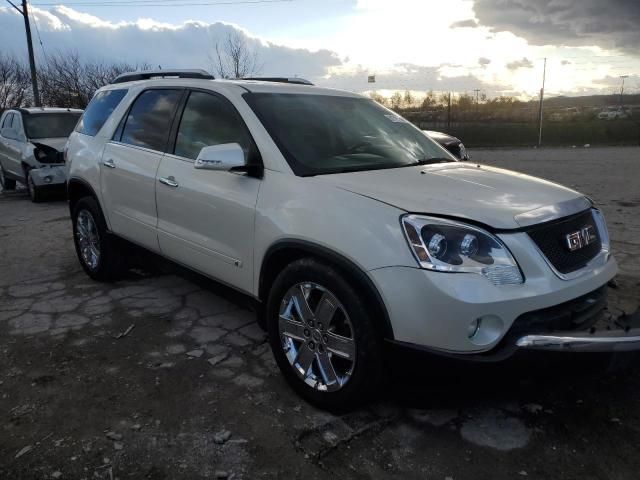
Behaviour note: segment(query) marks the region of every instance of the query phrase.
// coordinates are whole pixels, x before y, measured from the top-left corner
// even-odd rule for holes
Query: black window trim
[[[251,164],[246,165],[253,171],[247,172],[253,175],[261,177],[264,167],[262,155],[254,138],[244,119],[234,104],[224,95],[214,91],[202,88],[190,87],[185,89],[186,93],[179,105],[179,110],[174,117],[174,121],[171,129],[169,143],[166,154],[174,158],[194,163],[194,159],[180,156],[175,154],[175,148],[177,141],[177,134],[189,97],[192,92],[199,92],[211,95],[217,97],[230,106],[237,116],[249,137],[253,145],[256,156]]]
[[[140,149],[146,151],[164,154],[169,152],[167,151],[172,132],[173,125],[175,122],[176,115],[184,101],[186,89],[188,88],[176,86],[152,86],[142,89],[129,104],[125,112],[122,116],[109,142],[132,148]],[[165,145],[162,151],[128,143],[122,142],[122,137],[130,111],[137,101],[139,97],[146,92],[152,90],[170,90],[181,91],[182,93],[171,115],[172,117],[168,135],[165,139]],[[117,134],[120,138],[115,138]]]

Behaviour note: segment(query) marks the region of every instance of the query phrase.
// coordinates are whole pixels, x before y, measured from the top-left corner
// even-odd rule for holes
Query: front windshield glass
[[[73,130],[81,114],[70,112],[69,113],[29,114],[23,116],[25,131],[28,138],[57,138],[68,137]]]
[[[347,97],[323,95],[266,93],[244,94],[247,101],[277,144],[296,174],[303,176],[400,167],[443,161],[456,161],[449,153],[429,138],[424,133],[396,114],[371,100],[360,97]]]

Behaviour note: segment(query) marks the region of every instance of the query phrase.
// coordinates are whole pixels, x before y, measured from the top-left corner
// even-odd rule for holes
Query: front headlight
[[[416,259],[422,268],[438,271],[449,272],[478,273],[482,275],[496,285],[517,284],[523,283],[523,278],[517,263],[503,243],[495,236],[477,227],[453,221],[432,217],[408,214],[403,216],[401,220],[407,240]]]

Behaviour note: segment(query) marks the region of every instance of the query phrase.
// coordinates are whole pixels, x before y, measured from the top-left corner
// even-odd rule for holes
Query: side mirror
[[[244,152],[241,146],[237,143],[230,143],[211,146],[207,146],[202,149],[195,161],[194,168],[206,170],[229,171],[246,165]]]
[[[0,132],[1,135],[6,138],[10,139],[17,140],[17,133],[14,129],[9,127],[4,127]]]

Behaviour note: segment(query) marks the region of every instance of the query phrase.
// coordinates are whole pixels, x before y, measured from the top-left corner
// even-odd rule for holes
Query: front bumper
[[[485,357],[494,353],[501,356],[510,354],[508,350],[529,349],[545,344],[549,349],[553,339],[529,338],[518,347],[517,340],[529,335],[574,336],[563,333],[563,324],[556,325],[551,332],[539,329],[539,324],[532,324],[533,328],[522,329],[522,318],[535,313],[542,314],[543,321],[548,321],[551,309],[569,304],[603,287],[615,276],[618,267],[612,256],[605,262],[588,268],[583,274],[569,280],[562,279],[553,273],[540,253],[535,249],[532,240],[524,233],[500,235],[519,262],[525,278],[524,284],[496,286],[480,275],[437,272],[409,267],[388,267],[370,271],[369,274],[381,295],[388,311],[395,343],[446,355]],[[480,318],[480,328],[473,335],[473,323]],[[577,347],[578,343],[569,341],[567,344]],[[606,342],[597,342],[603,349]],[[628,347],[636,343],[627,341]]]
[[[66,186],[67,177],[65,165],[46,165],[39,168],[30,169],[30,173],[35,185],[40,188],[45,187],[49,187],[53,188]]]
[[[594,352],[616,352],[640,350],[640,329],[636,329],[630,332],[620,331],[607,332],[607,334],[595,336],[588,333],[576,334],[567,333],[560,335],[527,335],[519,339],[516,344],[520,348],[553,351]]]

